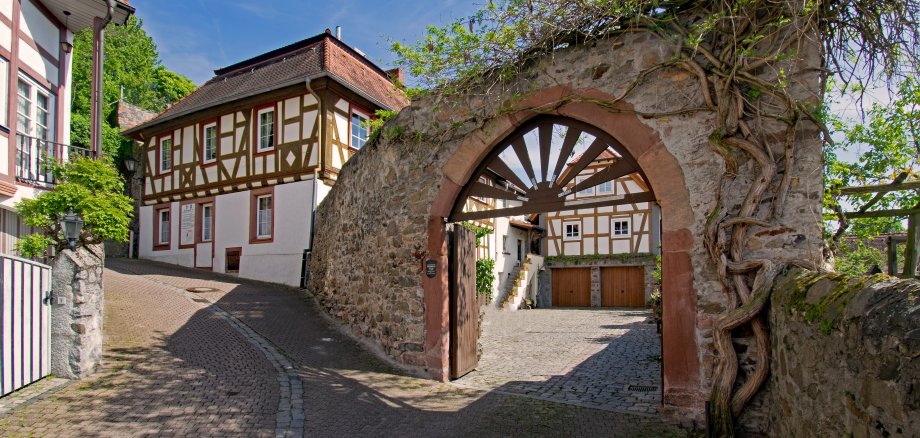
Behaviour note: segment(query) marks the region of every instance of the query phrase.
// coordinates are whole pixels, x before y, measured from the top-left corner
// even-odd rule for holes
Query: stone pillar
[[[51,330],[52,345],[51,350],[51,372],[56,376],[71,379],[80,379],[94,372],[101,360],[103,339],[103,271],[104,251],[101,245],[81,247],[75,251],[65,250],[60,252],[52,262],[52,278],[53,300]]]
[[[601,288],[601,268],[597,266],[590,267],[591,291],[591,307],[600,307],[602,303]]]

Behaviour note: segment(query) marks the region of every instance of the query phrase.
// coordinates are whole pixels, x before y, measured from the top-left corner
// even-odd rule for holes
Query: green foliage
[[[52,170],[59,183],[50,191],[41,193],[34,199],[24,199],[15,205],[25,224],[36,228],[40,231],[21,240],[18,249],[26,257],[41,256],[50,244],[60,250],[66,247],[67,243],[59,220],[71,209],[84,220],[83,230],[77,244],[98,244],[108,239],[121,242],[128,240],[130,221],[133,215],[133,199],[121,194],[124,190],[124,182],[117,170],[109,161],[79,158],[62,165],[54,164]]]
[[[842,245],[834,263],[835,271],[841,273],[855,276],[866,275],[873,266],[880,266],[883,270],[886,263],[885,255],[877,249],[866,245],[863,241],[857,240],[851,245]]]
[[[483,226],[481,227],[474,224],[471,222],[465,221],[460,224],[474,233],[476,238],[476,246],[479,247],[481,246],[481,239],[491,233],[492,233],[493,229]]]
[[[660,290],[655,290],[650,294],[647,305],[652,309],[654,314],[656,318],[660,319],[662,314],[662,295]]]
[[[844,201],[843,210],[852,211],[872,201],[874,194],[848,195],[842,198],[838,190],[845,186],[883,184],[890,183],[903,172],[909,180],[917,178],[920,171],[920,79],[915,76],[901,81],[894,99],[888,104],[874,103],[862,122],[853,123],[825,114],[836,135],[842,139],[834,146],[827,146],[825,150],[825,183],[826,189],[824,203],[826,217],[833,217],[832,213]],[[863,239],[870,238],[879,234],[902,231],[901,218],[852,219],[849,231]],[[910,208],[920,203],[920,192],[911,190],[888,193],[876,201],[871,209]],[[848,162],[838,157],[844,151],[855,153],[862,152],[856,162]],[[842,87],[838,91],[850,97],[854,91]]]
[[[654,269],[651,274],[653,279],[656,284],[661,285],[662,281],[662,259],[661,255],[656,255],[655,258],[656,264]]]
[[[156,45],[143,29],[141,20],[133,15],[125,26],[107,26],[105,34],[105,54],[103,86],[104,97],[103,152],[119,160],[130,153],[131,142],[121,137],[116,124],[115,104],[124,89],[124,101],[151,111],[160,112],[195,89],[195,85],[186,77],[168,70],[162,65]],[[71,144],[89,148],[91,117],[90,105],[92,70],[92,29],[86,29],[75,34],[73,54],[73,88]]]
[[[490,258],[485,258],[476,260],[476,290],[478,294],[491,300],[493,285],[495,280],[494,267],[494,260]]]

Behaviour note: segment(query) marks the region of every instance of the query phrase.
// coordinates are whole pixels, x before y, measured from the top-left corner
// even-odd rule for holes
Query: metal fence
[[[18,181],[42,187],[52,187],[56,182],[50,166],[50,162],[64,162],[77,157],[94,157],[93,152],[86,148],[58,143],[17,133],[16,172],[16,177]]]
[[[0,336],[0,396],[6,395],[50,374],[51,274],[50,266],[29,260],[0,254]]]

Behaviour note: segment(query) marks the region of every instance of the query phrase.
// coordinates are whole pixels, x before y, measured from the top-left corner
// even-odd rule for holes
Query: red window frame
[[[272,153],[276,150],[279,145],[279,123],[278,116],[279,114],[277,102],[272,102],[263,105],[255,106],[252,111],[253,128],[252,139],[252,150],[254,156],[265,155]],[[272,109],[274,116],[273,128],[274,130],[274,142],[271,147],[260,151],[259,149],[260,143],[260,128],[259,113],[268,108]]]
[[[153,244],[152,249],[155,251],[170,250],[172,239],[172,205],[170,202],[165,204],[161,204],[153,207]],[[169,215],[169,234],[165,243],[160,241],[161,215],[162,211],[167,211]]]
[[[274,192],[274,186],[261,188],[250,190],[250,236],[249,243],[254,244],[269,243],[273,242],[275,236],[277,231],[275,226],[274,219],[278,204]],[[257,228],[258,224],[258,207],[257,203],[259,197],[269,195],[272,197],[271,222],[271,235],[268,237],[259,237]]]
[[[220,118],[218,118],[207,120],[200,123],[199,136],[200,148],[199,146],[200,167],[204,168],[213,166],[217,164],[220,158]],[[205,132],[207,127],[211,126],[212,124],[215,129],[215,159],[211,162],[206,161],[205,152]]]
[[[169,134],[161,134],[156,137],[156,162],[156,175],[165,175],[171,173],[173,170],[174,155],[173,154],[175,146],[174,135],[171,131]],[[162,141],[168,138],[170,141],[170,168],[165,170],[162,168]]]

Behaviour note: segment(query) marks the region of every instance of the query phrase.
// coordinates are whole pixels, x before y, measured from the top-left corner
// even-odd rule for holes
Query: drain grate
[[[657,386],[641,385],[628,385],[627,388],[628,391],[637,392],[650,392],[655,391],[659,388]]]
[[[194,293],[218,292],[219,290],[214,288],[208,287],[191,287],[186,289],[186,291]]]

